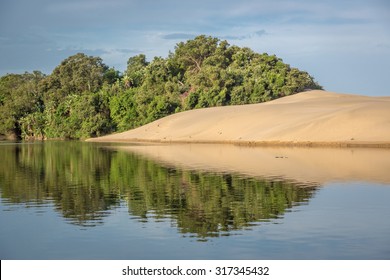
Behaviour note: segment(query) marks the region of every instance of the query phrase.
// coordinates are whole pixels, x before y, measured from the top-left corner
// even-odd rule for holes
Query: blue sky
[[[327,90],[368,95],[390,95],[389,83],[390,77],[390,0],[332,0],[328,1],[302,0],[289,1],[285,0],[198,0],[194,1],[174,0],[157,1],[141,0],[0,0],[0,76],[9,73],[21,73],[25,71],[40,70],[48,74],[64,59],[78,52],[101,57],[106,64],[120,71],[125,70],[128,58],[141,53],[145,53],[149,61],[155,56],[167,57],[169,51],[173,51],[176,43],[190,39],[197,35],[204,34],[227,40],[230,44],[250,48],[257,52],[275,54],[293,67],[308,71]]]

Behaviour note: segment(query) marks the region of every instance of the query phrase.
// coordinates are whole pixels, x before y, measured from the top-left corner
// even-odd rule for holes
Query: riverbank
[[[168,116],[138,128],[124,132],[86,140],[88,141],[101,142],[135,142],[192,143],[226,143],[244,145],[295,146],[329,146],[352,147],[364,146],[381,147],[390,147],[390,97],[372,97],[348,94],[342,94],[317,90],[300,93],[265,103],[246,105],[206,108],[183,112]]]

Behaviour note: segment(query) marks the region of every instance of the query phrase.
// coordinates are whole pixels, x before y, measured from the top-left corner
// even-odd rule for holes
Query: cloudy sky
[[[232,45],[249,47],[257,52],[275,54],[293,67],[308,71],[327,90],[368,95],[390,95],[390,0],[296,0],[292,1],[284,0],[199,0],[193,1],[175,0],[0,0],[0,75],[36,70],[40,70],[48,74],[64,59],[78,52],[101,57],[106,64],[120,71],[125,70],[127,58],[144,52],[150,61],[155,56],[167,57],[169,51],[173,51],[176,43],[193,38],[197,35],[204,34],[226,40]]]

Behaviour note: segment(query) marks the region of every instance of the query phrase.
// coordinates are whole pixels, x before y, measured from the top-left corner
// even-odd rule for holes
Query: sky
[[[193,1],[175,0],[15,0],[0,0],[0,75],[38,70],[48,74],[66,58],[79,52],[102,58],[104,63],[122,72],[125,70],[128,58],[143,53],[150,62],[156,56],[167,57],[170,51],[173,52],[177,43],[191,39],[202,34],[226,40],[232,45],[249,48],[260,53],[274,54],[290,65],[310,73],[324,89],[344,93],[351,93],[375,96],[390,96],[389,82],[390,78],[390,1],[386,0],[256,0],[199,0]]]

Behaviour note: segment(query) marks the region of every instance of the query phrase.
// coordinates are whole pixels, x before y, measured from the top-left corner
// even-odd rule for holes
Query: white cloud
[[[173,40],[177,40],[190,39],[196,37],[196,35],[189,33],[167,33],[169,34],[162,35],[162,39]]]

